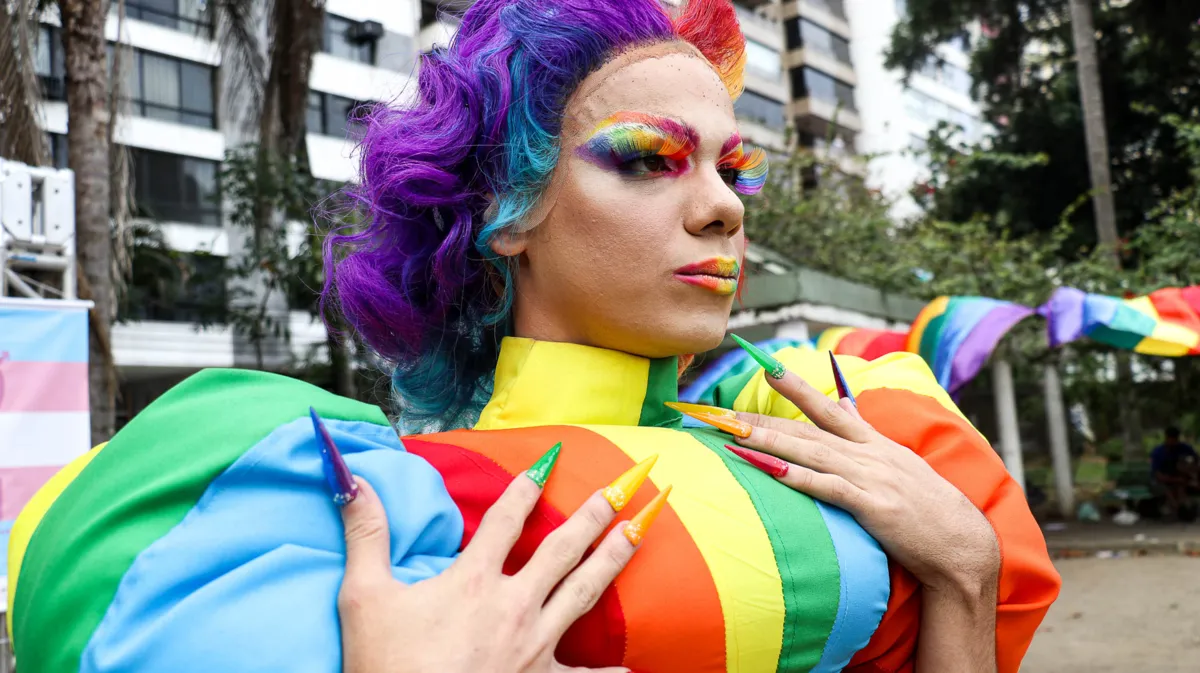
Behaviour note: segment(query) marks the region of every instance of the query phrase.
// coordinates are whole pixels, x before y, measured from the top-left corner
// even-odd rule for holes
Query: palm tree
[[[1115,266],[1119,269],[1122,263],[1110,174],[1110,163],[1103,96],[1096,45],[1092,0],[1069,0],[1073,38],[1078,66],[1078,79],[1083,113],[1098,242],[1112,253]],[[1127,458],[1136,458],[1142,448],[1142,431],[1137,409],[1128,396],[1133,384],[1131,357],[1126,351],[1117,351],[1118,388],[1126,399],[1121,405]]]

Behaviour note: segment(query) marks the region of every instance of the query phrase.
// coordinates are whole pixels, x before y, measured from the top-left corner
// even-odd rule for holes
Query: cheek
[[[675,237],[683,231],[685,199],[679,198],[677,180],[670,178],[661,178],[644,181],[628,181],[615,176],[605,175],[593,180],[574,195],[572,210],[574,214],[572,226],[598,256],[608,256],[612,259],[632,259],[662,256]]]

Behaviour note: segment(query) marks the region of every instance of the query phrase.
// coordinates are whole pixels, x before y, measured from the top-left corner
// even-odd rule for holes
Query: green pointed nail
[[[750,343],[735,334],[730,334],[731,338],[755,360],[759,365],[763,367],[766,373],[773,378],[778,380],[783,378],[786,372],[784,365],[772,356]]]
[[[559,442],[543,455],[532,467],[527,470],[525,474],[541,488],[544,487],[559,457],[563,442]]]

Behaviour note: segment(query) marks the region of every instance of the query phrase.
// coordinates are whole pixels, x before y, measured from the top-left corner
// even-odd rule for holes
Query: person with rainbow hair
[[[589,670],[658,673],[889,671],[1015,672],[1058,588],[1060,582],[1019,487],[916,356],[898,353],[869,362],[791,349],[768,355],[742,344],[762,367],[721,382],[712,408],[677,404],[678,376],[692,356],[721,343],[737,291],[745,243],[741,195],[756,193],[766,177],[766,156],[739,138],[732,103],[741,92],[745,43],[729,0],[693,0],[680,9],[652,0],[478,0],[465,14],[453,42],[424,56],[412,102],[376,108],[367,119],[357,197],[368,216],[365,225],[328,236],[325,300],[391,368],[397,415],[268,372],[201,371],[158,399],[110,440],[58,473],[21,513],[10,542],[10,628],[22,673],[324,671],[445,673]]]

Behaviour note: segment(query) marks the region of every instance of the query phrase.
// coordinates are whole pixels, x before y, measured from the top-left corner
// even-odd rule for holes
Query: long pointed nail
[[[539,488],[543,488],[556,464],[561,451],[562,442],[558,442],[548,451],[539,458],[525,473],[529,478],[537,484]]]
[[[629,503],[645,481],[651,469],[657,461],[658,455],[656,454],[642,461],[622,474],[603,490],[602,494],[616,512],[620,511]]]
[[[853,406],[857,407],[856,400],[832,352],[829,352],[835,383],[839,397],[848,399]]]
[[[684,411],[685,414],[695,419],[707,424],[736,437],[744,439],[749,437],[753,429],[751,425],[734,417],[730,417],[722,415],[716,415],[711,413]]]
[[[665,406],[685,414],[702,413],[729,418],[736,418],[736,414],[733,410],[707,405],[678,402],[664,402]]]
[[[319,442],[325,477],[332,493],[334,502],[340,506],[345,506],[354,500],[359,492],[359,487],[327,429],[315,410],[310,406],[310,416]]]
[[[786,373],[786,369],[782,363],[772,356],[749,342],[734,334],[730,334],[731,338],[742,348],[762,367],[768,375],[775,379],[782,379]]]
[[[752,466],[776,478],[782,477],[787,474],[789,467],[788,463],[774,456],[740,446],[727,444],[726,448],[743,459]]]
[[[627,524],[623,532],[628,541],[635,546],[640,545],[648,531],[664,506],[673,486],[667,486]]]

